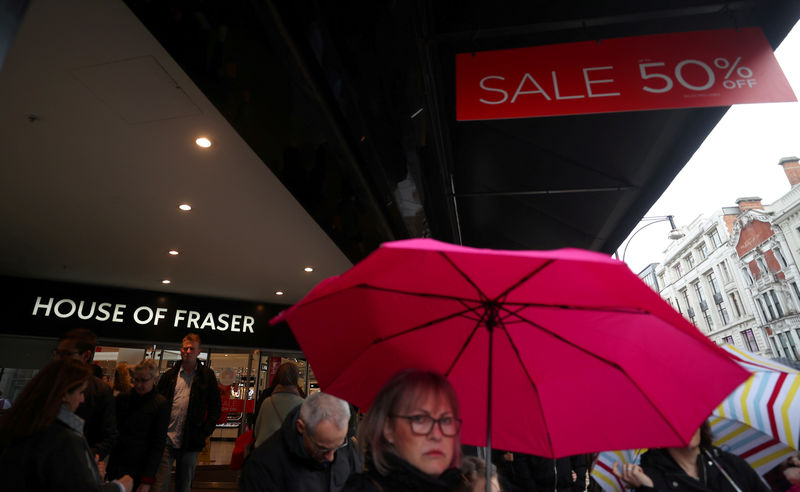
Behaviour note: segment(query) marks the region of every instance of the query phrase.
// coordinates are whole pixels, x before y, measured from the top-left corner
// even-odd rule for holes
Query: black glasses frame
[[[428,435],[433,431],[434,425],[438,425],[443,436],[450,437],[454,437],[459,434],[462,421],[461,419],[451,416],[445,416],[435,419],[431,416],[425,413],[421,414],[409,415],[398,415],[396,414],[390,415],[390,417],[404,419],[408,421],[412,432],[417,435]],[[430,425],[425,433],[414,429],[415,420],[420,418],[429,419]],[[442,420],[452,419],[455,423],[455,431],[451,434],[445,431],[444,427],[442,425]],[[422,422],[418,422],[418,425],[422,425]]]

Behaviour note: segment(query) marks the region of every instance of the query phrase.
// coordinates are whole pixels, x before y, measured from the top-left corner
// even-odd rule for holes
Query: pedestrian
[[[362,464],[361,457],[347,437],[350,409],[347,402],[326,393],[316,392],[306,399],[286,417],[279,431],[273,434],[245,460],[240,483],[241,492],[269,491],[274,492],[340,492],[351,475],[360,471]]]
[[[122,361],[115,366],[114,377],[112,388],[114,397],[118,396],[120,393],[124,393],[130,390],[132,386],[131,385],[129,367],[127,363]]]
[[[103,475],[104,461],[113,447],[117,436],[117,429],[115,417],[115,406],[111,388],[101,379],[93,375],[88,379],[84,402],[80,405],[75,413],[84,420],[84,433]],[[96,366],[92,362],[97,344],[97,336],[88,329],[78,328],[67,332],[59,339],[57,347],[53,353],[53,360],[62,360],[71,358],[82,362],[93,371]]]
[[[116,409],[119,437],[115,446],[111,453],[107,469],[107,478],[116,478],[127,474],[133,476],[135,492],[148,492],[154,482],[157,469],[163,453],[170,416],[170,408],[166,398],[154,388],[158,369],[154,359],[146,359],[134,367],[133,388],[116,396]]]
[[[170,418],[168,426],[166,443],[153,487],[155,492],[164,492],[168,488],[173,462],[175,463],[175,492],[189,492],[194,475],[198,455],[205,445],[206,440],[214,431],[221,412],[221,399],[218,384],[213,370],[203,364],[198,358],[201,351],[201,341],[199,336],[193,333],[183,337],[181,349],[181,361],[160,377],[157,388],[170,405]]]
[[[292,362],[285,362],[280,365],[274,377],[274,384],[272,393],[262,404],[257,417],[254,432],[254,446],[258,447],[270,436],[280,428],[287,415],[303,402],[303,398],[299,395],[298,386],[299,371],[297,365]]]
[[[88,382],[93,375],[88,363],[70,358],[50,362],[25,387],[13,406],[0,422],[0,475],[2,479],[2,487],[5,492],[50,491],[76,491],[131,492],[133,481],[130,476],[123,476],[113,482],[104,483],[91,449],[83,433],[84,421],[74,413],[83,401]]]
[[[551,490],[559,492],[584,492],[586,485],[586,477],[587,467],[585,454],[556,458],[551,458],[522,454],[518,455],[524,466],[526,462],[529,469],[527,475],[531,477],[528,486],[521,485],[519,490]]]
[[[645,492],[653,490],[676,492],[770,492],[769,488],[750,465],[740,457],[713,446],[710,425],[706,420],[693,435],[688,446],[650,449],[641,456],[641,465],[626,463],[620,471],[616,462],[613,467],[613,473],[638,491]]]
[[[359,427],[357,441],[366,455],[366,471],[352,478],[346,487],[346,491],[369,492],[411,491],[426,492],[450,492],[460,486],[462,481],[460,467],[462,458],[459,435],[461,423],[457,396],[451,384],[439,373],[412,369],[408,369],[395,374],[379,391]]]
[[[485,492],[486,488],[486,463],[483,459],[473,456],[464,457],[464,461],[461,467],[463,482],[456,490],[458,492]],[[493,492],[501,492],[501,487],[498,479],[497,470],[494,464],[492,464],[491,479],[491,486],[490,490]]]

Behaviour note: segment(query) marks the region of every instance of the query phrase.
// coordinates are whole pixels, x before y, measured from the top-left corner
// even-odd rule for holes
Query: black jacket
[[[307,456],[303,448],[301,435],[296,431],[296,424],[300,409],[298,406],[285,420],[280,430],[273,434],[246,459],[240,481],[240,492],[268,491],[273,492],[285,491],[296,492],[337,492],[343,489],[350,475],[362,470],[362,461],[353,443],[336,451],[333,462],[325,465]]]
[[[118,435],[115,416],[115,407],[113,393],[110,387],[101,379],[90,376],[84,396],[84,402],[80,404],[75,413],[85,421],[84,433],[91,449],[103,459],[109,454],[114,445]]]
[[[31,491],[44,492],[54,491],[87,492],[118,492],[117,484],[110,483],[102,484],[94,462],[94,458],[84,436],[57,419],[51,426],[5,449],[0,456],[0,488],[5,492],[27,492]]]
[[[454,468],[447,470],[438,478],[433,478],[393,454],[386,454],[385,458],[389,469],[387,475],[382,475],[368,462],[366,472],[351,477],[343,491],[347,492],[453,492],[465,483],[460,470]]]
[[[170,415],[170,409],[167,400],[154,389],[145,395],[139,395],[134,389],[116,396],[116,408],[119,437],[110,457],[107,469],[108,478],[115,479],[127,474],[133,477],[137,486],[141,483],[149,484],[153,483],[158,465],[162,457]]]
[[[686,474],[670,455],[666,449],[653,449],[642,455],[641,465],[645,473],[652,479],[654,484],[654,488],[640,487],[636,492],[651,492],[655,490],[661,492],[734,492],[735,488],[727,480],[712,461],[702,452],[698,457],[699,480],[693,478]],[[738,485],[742,492],[770,492],[770,490],[753,469],[741,458],[737,456],[712,447],[710,451],[714,459]]]
[[[221,414],[221,398],[216,378],[213,371],[198,360],[191,386],[189,403],[181,443],[181,449],[185,451],[201,451],[205,445],[205,441],[214,431]],[[176,384],[181,364],[179,361],[174,367],[162,375],[159,379],[157,389],[166,399],[171,410]]]
[[[518,454],[521,461],[527,462],[530,479],[526,486],[522,486],[520,490],[548,492],[555,489],[561,492],[576,492],[583,491],[585,487],[585,476],[587,469],[585,454],[555,459],[523,454]],[[572,476],[573,470],[577,476],[577,480],[573,481]]]

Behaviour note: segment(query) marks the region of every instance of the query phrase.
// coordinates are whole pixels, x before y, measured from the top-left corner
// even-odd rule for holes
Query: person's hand
[[[151,485],[149,484],[140,484],[136,490],[136,492],[149,492],[151,487]]]
[[[784,477],[793,485],[800,484],[800,467],[791,466],[793,467],[786,468],[783,472]]]
[[[99,454],[95,454],[94,457],[101,479],[105,478],[106,470],[106,465],[105,461],[101,460],[99,456]]]
[[[793,454],[787,461],[787,466],[791,466],[800,467],[800,458],[797,454]]]
[[[503,458],[505,461],[512,462],[514,461],[514,456],[512,452],[506,452],[503,454]]]
[[[618,469],[619,462],[615,462],[612,471],[614,475],[622,480],[631,488],[648,487],[653,488],[653,483],[651,478],[643,472],[641,466],[629,463],[622,464],[622,473]]]
[[[131,476],[126,474],[117,480],[122,484],[125,490],[125,492],[132,492],[133,484],[133,480]]]

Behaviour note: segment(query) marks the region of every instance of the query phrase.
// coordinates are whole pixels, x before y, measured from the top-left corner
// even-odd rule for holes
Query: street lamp
[[[685,234],[675,226],[673,215],[667,215],[665,216],[659,216],[643,217],[640,221],[650,221],[650,222],[642,226],[631,235],[623,250],[622,261],[625,262],[625,258],[628,246],[636,234],[647,227],[656,223],[669,221],[671,229],[667,237],[671,240],[677,240],[685,237]]]

